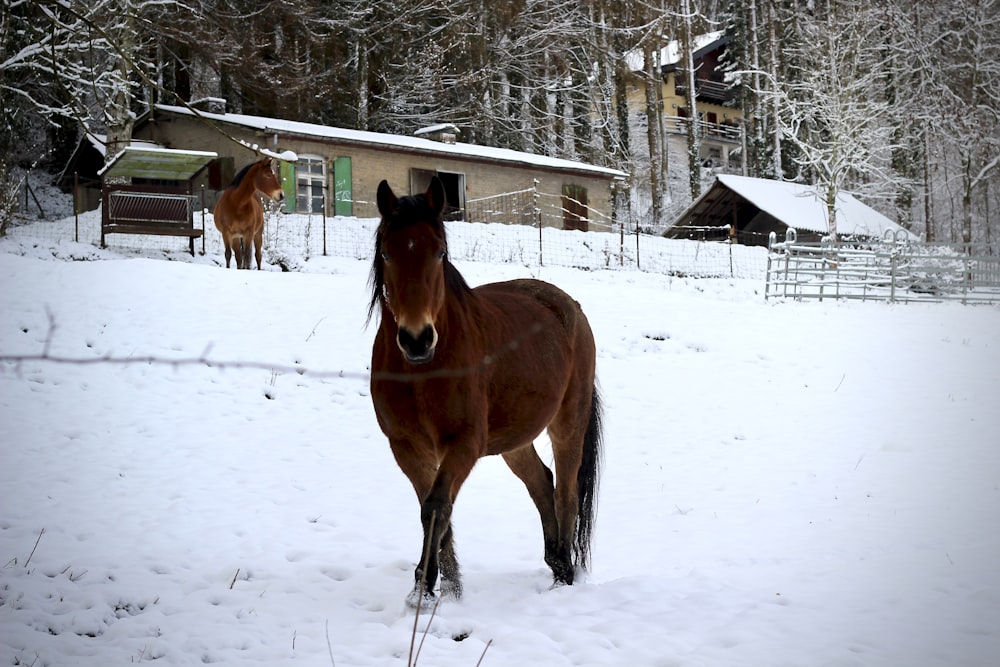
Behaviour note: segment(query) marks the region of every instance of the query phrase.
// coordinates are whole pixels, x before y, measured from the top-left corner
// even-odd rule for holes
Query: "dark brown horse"
[[[275,201],[282,201],[284,197],[280,182],[272,167],[272,158],[265,158],[248,165],[239,172],[217,201],[213,214],[216,227],[222,235],[225,248],[226,265],[229,269],[232,255],[235,249],[238,269],[251,269],[251,242],[255,253],[257,269],[261,270],[264,211],[258,192]]]
[[[442,212],[446,200],[441,182],[435,177],[424,195],[397,198],[384,180],[376,194],[381,221],[376,234],[369,319],[377,309],[381,319],[373,348],[371,388],[375,413],[397,462],[412,483],[420,503],[424,538],[409,605],[431,604],[440,570],[442,594],[461,597],[461,583],[451,521],[453,502],[478,458],[499,453],[527,489],[541,517],[545,558],[557,584],[572,584],[578,567],[587,568],[601,457],[601,407],[595,379],[595,344],[591,328],[577,301],[549,283],[526,279],[488,284],[472,289],[449,260]],[[540,460],[532,441],[546,428],[552,444],[555,474]]]

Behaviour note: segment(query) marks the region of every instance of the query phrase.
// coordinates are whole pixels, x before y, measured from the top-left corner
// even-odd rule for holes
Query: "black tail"
[[[602,405],[598,389],[595,383],[592,398],[591,412],[587,430],[584,437],[582,459],[577,477],[579,504],[575,541],[573,549],[575,565],[586,570],[589,566],[591,541],[596,515],[600,473],[602,461]]]

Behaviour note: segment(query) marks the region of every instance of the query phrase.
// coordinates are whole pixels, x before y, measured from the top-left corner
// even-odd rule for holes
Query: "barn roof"
[[[721,227],[732,224],[734,218],[736,212],[754,208],[770,216],[787,227],[823,234],[830,233],[824,196],[816,186],[772,180],[720,174],[715,182],[676,219],[667,229],[686,227]],[[884,215],[864,204],[847,192],[840,191],[836,199],[837,231],[839,236],[881,237],[889,230],[914,236]]]
[[[569,160],[505,149],[459,142],[445,143],[420,137],[381,133],[332,127],[317,124],[240,114],[228,113],[218,114],[199,111],[197,115],[209,120],[236,125],[260,131],[265,134],[294,135],[316,139],[368,146],[379,146],[387,149],[449,156],[474,160],[513,163],[546,169],[575,172],[613,179],[627,178],[625,171]],[[194,116],[195,112],[183,107],[156,104],[156,110],[182,115]]]

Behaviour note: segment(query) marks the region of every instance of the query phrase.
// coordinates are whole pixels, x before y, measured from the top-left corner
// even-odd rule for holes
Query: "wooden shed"
[[[732,240],[747,245],[767,245],[770,231],[782,238],[789,227],[796,229],[800,241],[817,241],[830,233],[827,209],[823,193],[815,186],[766,179],[720,174],[715,182],[672,223],[663,234],[668,237],[702,240]],[[850,194],[842,191],[838,194],[836,206],[838,236],[845,238],[880,238],[887,230],[917,238],[882,214],[864,204]]]
[[[376,217],[375,193],[379,182],[385,178],[397,193],[421,193],[435,174],[444,182],[451,219],[466,219],[472,202],[508,193],[536,190],[552,197],[565,217],[545,223],[584,230],[611,222],[611,187],[628,176],[623,171],[574,161],[457,142],[458,129],[448,125],[429,129],[420,136],[382,134],[242,114],[198,112],[183,107],[159,105],[137,122],[132,136],[171,148],[212,150],[220,154],[220,178],[225,184],[235,171],[258,157],[255,151],[265,149],[277,155],[293,155],[295,160],[281,163],[288,211]]]
[[[187,237],[192,256],[195,251],[195,238],[201,237],[204,245],[204,219],[200,228],[195,225],[194,211],[204,207],[194,189],[194,178],[219,157],[214,152],[174,150],[150,147],[128,146],[100,171],[102,198],[101,246],[106,247],[106,235],[114,233]]]

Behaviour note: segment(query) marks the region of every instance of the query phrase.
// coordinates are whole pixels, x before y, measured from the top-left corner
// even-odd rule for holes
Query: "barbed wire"
[[[525,332],[504,344],[494,353],[484,355],[478,362],[462,367],[406,372],[365,372],[341,370],[316,371],[299,364],[287,364],[248,360],[226,360],[214,359],[209,356],[211,345],[199,356],[170,358],[153,354],[145,355],[114,356],[110,353],[91,357],[78,357],[57,355],[50,352],[52,334],[56,330],[50,313],[50,329],[40,353],[26,354],[0,354],[0,364],[17,366],[16,372],[20,373],[23,365],[29,363],[45,363],[87,366],[103,364],[110,365],[156,365],[177,368],[188,366],[201,366],[220,370],[239,369],[263,370],[271,373],[290,374],[319,379],[347,379],[368,382],[372,379],[401,382],[415,382],[428,380],[466,377],[494,364],[505,355],[516,350],[527,337],[541,333],[544,327],[539,323],[532,325]]]

